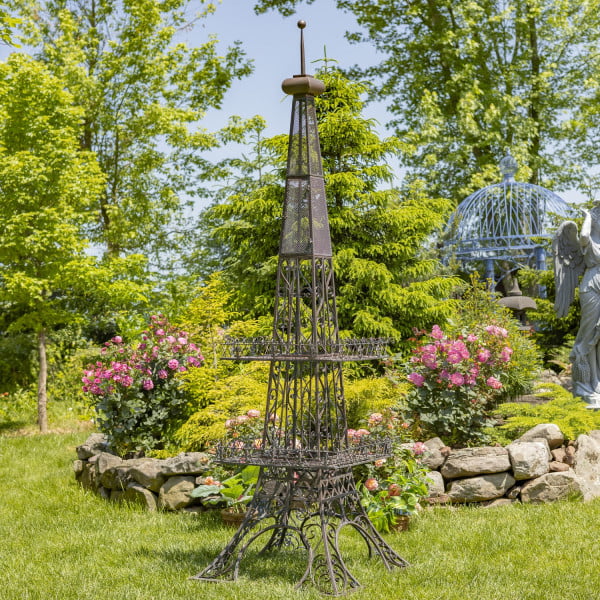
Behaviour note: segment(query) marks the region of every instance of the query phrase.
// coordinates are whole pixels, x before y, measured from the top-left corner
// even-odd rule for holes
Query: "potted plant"
[[[372,428],[370,434],[377,434],[379,429],[386,430],[393,438],[393,453],[390,458],[378,461],[368,468],[367,476],[359,488],[361,495],[361,502],[377,531],[386,532],[407,529],[409,517],[417,511],[420,499],[428,496],[427,469],[420,464],[418,459],[427,449],[420,441],[412,444],[402,442],[402,436],[396,432],[397,424],[394,419],[374,412],[368,419]]]
[[[203,505],[212,506],[225,506],[221,512],[224,523],[235,525],[239,525],[245,516],[247,506],[252,498],[260,470],[259,466],[247,466],[239,472],[223,481],[219,481],[209,476],[205,478],[204,482],[192,491],[191,496],[195,498],[202,498]]]
[[[427,485],[422,478],[400,473],[395,473],[382,481],[372,477],[359,486],[361,494],[361,502],[374,526],[378,531],[387,533],[393,530],[405,530],[408,526],[409,517],[416,512],[420,499],[428,495]]]

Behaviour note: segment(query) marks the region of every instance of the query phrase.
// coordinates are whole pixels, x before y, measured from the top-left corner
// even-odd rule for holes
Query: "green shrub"
[[[505,423],[498,428],[506,435],[508,440],[514,440],[536,425],[544,423],[552,423],[557,425],[567,439],[575,440],[578,436],[600,428],[600,413],[586,408],[586,404],[581,399],[574,396],[558,384],[539,384],[545,390],[535,395],[542,397],[551,397],[549,401],[543,404],[535,405],[527,403],[503,403],[493,412],[497,416],[505,419]]]
[[[398,403],[398,398],[404,394],[408,386],[404,384],[396,385],[387,377],[369,377],[351,380],[345,379],[344,387],[346,402],[348,428],[359,428],[370,413],[377,412],[381,413]]]
[[[183,451],[192,451],[201,450],[223,438],[226,432],[225,424],[226,420],[253,409],[263,410],[266,402],[267,394],[269,365],[262,362],[251,362],[238,365],[236,371],[217,380],[207,381],[201,372],[190,373],[186,378],[186,388],[192,392],[201,393],[204,400],[204,406],[192,414],[186,422],[179,428],[174,437]]]
[[[36,393],[33,385],[28,388],[18,388],[12,392],[4,392],[0,394],[0,431],[14,428],[26,425],[35,422],[37,412],[36,407]]]

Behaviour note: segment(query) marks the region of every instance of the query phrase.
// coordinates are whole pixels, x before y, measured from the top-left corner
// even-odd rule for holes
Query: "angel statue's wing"
[[[585,269],[584,259],[579,240],[577,226],[573,221],[565,221],[559,227],[554,236],[552,245],[554,260],[554,267],[556,294],[554,307],[558,317],[565,317],[574,298],[574,291],[578,284],[578,279]]]

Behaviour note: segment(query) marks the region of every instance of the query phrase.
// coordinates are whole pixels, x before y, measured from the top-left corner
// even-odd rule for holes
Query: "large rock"
[[[155,459],[145,458],[138,459],[134,459],[124,460],[120,463],[110,467],[105,470],[100,479],[103,486],[113,490],[125,490],[128,484],[134,481],[131,472],[132,469],[149,461],[153,461]]]
[[[523,480],[530,479],[541,476],[549,471],[548,450],[547,444],[543,441],[538,441],[534,442],[514,442],[507,447],[513,474],[516,480]]]
[[[174,475],[201,474],[207,472],[211,467],[211,458],[209,454],[198,452],[191,452],[189,453],[182,453],[174,457],[169,458],[163,461],[160,473],[162,476],[169,477]]]
[[[87,459],[101,452],[105,452],[109,450],[107,439],[105,435],[96,433],[90,435],[84,443],[76,448],[78,459]]]
[[[157,508],[157,500],[154,494],[143,486],[135,482],[129,484],[123,493],[119,497],[119,502],[127,502],[141,506],[141,507],[150,511],[155,511]]]
[[[426,449],[426,453],[421,457],[420,461],[424,466],[433,471],[434,470],[439,469],[444,462],[446,457],[441,453],[441,449],[445,448],[445,444],[439,437],[435,437],[424,442]]]
[[[99,484],[97,480],[95,466],[94,464],[87,461],[83,461],[82,470],[78,477],[78,481],[84,489],[88,489],[93,491],[97,490]]]
[[[557,425],[551,423],[547,424],[541,424],[537,425],[528,431],[519,438],[518,441],[534,441],[538,438],[543,438],[547,440],[550,449],[554,449],[560,447],[564,442],[564,436]]]
[[[499,447],[481,447],[479,448],[467,448],[451,451],[441,469],[441,473],[445,479],[452,479],[482,474],[495,473],[499,473],[507,471],[511,468],[508,452],[505,448]]]
[[[515,484],[515,480],[513,476],[507,472],[502,473],[488,474],[470,478],[456,480],[451,482],[447,492],[451,502],[458,503],[481,502],[501,497]]]
[[[145,487],[153,491],[158,493],[161,487],[165,483],[165,478],[162,474],[163,466],[163,461],[156,459],[148,459],[131,467],[129,471],[131,478]]]
[[[441,496],[445,494],[445,486],[443,478],[441,474],[437,471],[432,471],[426,474],[427,480],[427,484],[429,495],[429,497],[437,497]]]
[[[573,471],[567,472],[551,472],[530,481],[524,484],[521,490],[521,501],[525,503],[530,502],[537,502],[541,503],[570,498],[577,495],[583,495],[585,485],[577,476]]]
[[[161,509],[172,510],[177,510],[188,506],[193,500],[190,495],[195,486],[195,477],[191,476],[176,476],[168,478],[159,490],[159,500],[158,504]]]
[[[123,460],[119,457],[107,452],[102,452],[89,459],[95,464],[96,474],[99,481],[102,482],[102,475],[109,469],[123,463]]]
[[[588,435],[593,439],[599,443],[600,443],[600,430],[592,430],[594,431],[590,431]]]
[[[577,451],[575,455],[574,472],[584,484],[584,488],[583,492],[585,500],[589,500],[600,496],[600,441],[588,435],[580,435],[577,440]]]

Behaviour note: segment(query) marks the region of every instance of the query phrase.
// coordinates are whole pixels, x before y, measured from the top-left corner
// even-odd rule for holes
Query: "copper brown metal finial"
[[[301,75],[306,75],[305,60],[305,54],[304,43],[303,30],[306,26],[306,22],[303,20],[298,20],[297,25],[300,30],[300,45],[301,67],[301,72],[300,70]]]
[[[323,92],[325,88],[324,84],[310,75],[306,75],[305,55],[303,30],[306,26],[305,20],[298,20],[297,25],[300,30],[300,47],[301,69],[301,73],[285,80],[282,84],[282,88],[285,93],[290,95],[309,94],[313,96],[317,96]]]

